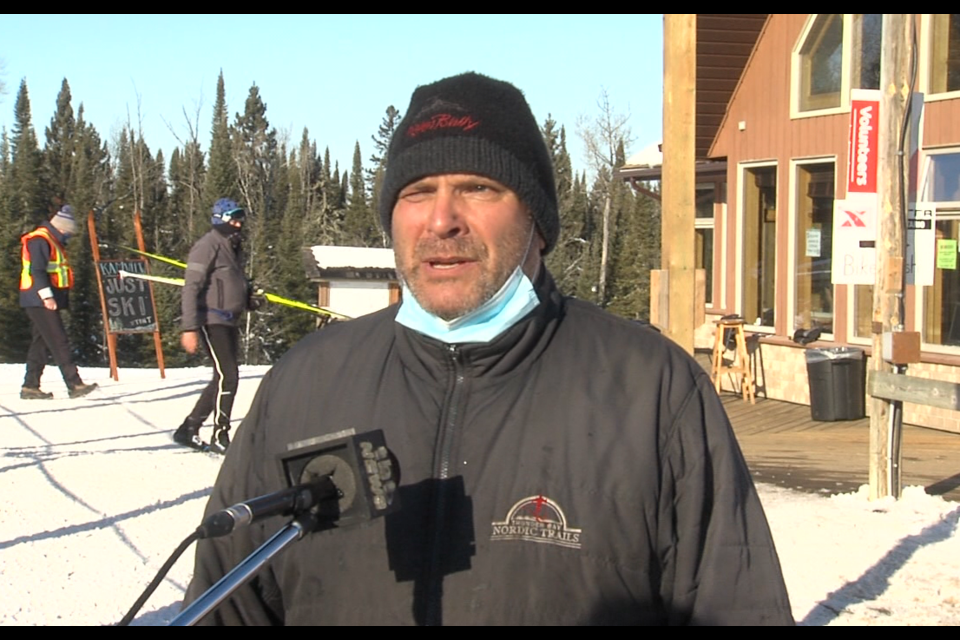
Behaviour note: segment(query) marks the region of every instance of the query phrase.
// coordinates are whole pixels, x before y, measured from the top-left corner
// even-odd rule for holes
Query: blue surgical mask
[[[396,317],[397,322],[409,328],[448,344],[471,343],[487,343],[495,339],[525,316],[539,304],[539,299],[531,281],[518,265],[497,293],[478,308],[449,322],[424,310],[404,282],[402,286],[403,300]],[[520,263],[525,263],[526,253]]]

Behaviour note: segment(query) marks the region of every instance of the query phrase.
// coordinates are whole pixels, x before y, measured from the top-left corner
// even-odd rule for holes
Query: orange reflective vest
[[[74,282],[73,272],[68,262],[64,249],[47,228],[39,226],[39,228],[21,237],[21,256],[22,268],[20,280],[20,291],[30,290],[33,285],[33,279],[31,273],[31,263],[28,248],[28,242],[34,238],[40,237],[46,240],[51,248],[50,257],[45,270],[49,274],[51,285],[56,288],[67,289],[72,287]]]

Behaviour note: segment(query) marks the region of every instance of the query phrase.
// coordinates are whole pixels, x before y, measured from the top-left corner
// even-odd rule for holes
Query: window
[[[819,14],[800,52],[801,78],[800,111],[808,111],[840,106],[842,85],[843,39],[843,14]]]
[[[775,298],[777,171],[776,166],[746,168],[743,175],[743,288],[743,315],[748,321],[760,326],[774,327],[775,317]]]
[[[928,344],[950,346],[960,346],[960,271],[958,267],[958,241],[960,237],[960,152],[953,150],[928,152],[925,158],[920,194],[923,201],[936,203],[936,256],[933,285],[923,287],[922,333],[923,341]]]
[[[960,210],[944,214],[938,209],[936,225],[937,258],[933,285],[924,287],[924,300],[922,329],[923,341],[929,344],[956,346],[960,346],[960,274],[957,262],[957,248],[960,237]]]
[[[853,60],[853,87],[863,89],[880,89],[880,71],[882,20],[882,14],[856,14],[854,18],[853,39],[853,51],[857,54]]]
[[[795,312],[794,329],[802,328],[807,329],[818,327],[827,333],[833,333],[834,305],[834,290],[832,282],[832,240],[835,174],[834,163],[798,164],[796,185],[797,189],[796,217],[797,223]]]
[[[705,304],[713,304],[714,227],[715,215],[715,204],[725,201],[724,187],[725,183],[697,183],[695,189],[695,233],[696,269],[705,269]]]
[[[952,151],[934,151],[927,154],[923,173],[923,183],[920,191],[922,195],[921,200],[925,202],[935,202],[941,205],[945,204],[960,207],[960,152]]]
[[[882,14],[811,14],[811,18],[801,35],[793,55],[794,98],[792,107],[794,116],[827,110],[845,108],[849,100],[849,88],[880,89],[880,56],[882,37]]]
[[[929,92],[933,94],[960,90],[960,14],[932,14],[931,19],[930,44]]]

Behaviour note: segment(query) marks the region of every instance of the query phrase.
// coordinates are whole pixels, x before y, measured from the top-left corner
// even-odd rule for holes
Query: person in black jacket
[[[71,399],[87,395],[99,386],[95,383],[84,383],[73,360],[70,344],[60,313],[69,308],[69,290],[73,285],[74,276],[64,248],[69,238],[76,234],[78,228],[71,205],[65,203],[52,218],[21,238],[21,265],[19,301],[31,321],[32,337],[26,360],[26,371],[20,397],[24,399],[52,399],[54,394],[40,390],[40,381],[50,353],[59,368]]]
[[[193,409],[174,433],[174,442],[199,450],[224,453],[230,444],[231,415],[239,380],[238,356],[239,344],[239,319],[243,312],[256,306],[243,267],[241,231],[246,212],[233,199],[221,198],[212,207],[212,229],[199,239],[190,250],[181,298],[182,324],[181,345],[189,354],[196,353],[201,344],[213,362],[213,378],[202,392]],[[214,413],[214,430],[209,444],[205,443],[198,432],[210,414]]]
[[[366,523],[349,523],[309,534],[281,553],[204,619],[202,624],[371,625],[791,625],[793,617],[775,546],[758,496],[723,407],[705,370],[684,350],[657,331],[560,294],[542,259],[558,242],[560,228],[552,164],[537,122],[521,92],[510,84],[471,72],[418,87],[390,143],[380,201],[381,222],[392,238],[402,289],[401,304],[314,332],[289,350],[264,378],[216,480],[205,514],[290,486],[279,462],[348,431],[382,430],[398,469],[397,511]],[[185,603],[193,602],[279,530],[287,519],[274,516],[239,528],[229,536],[200,540]],[[338,470],[330,477],[344,490],[357,477]]]

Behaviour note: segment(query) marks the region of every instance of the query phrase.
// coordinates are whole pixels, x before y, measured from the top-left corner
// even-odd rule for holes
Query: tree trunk
[[[606,195],[604,209],[602,219],[602,230],[601,259],[598,286],[598,304],[602,307],[606,307],[606,286],[607,274],[608,252],[609,248],[611,197],[609,190]]]

